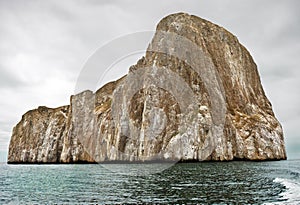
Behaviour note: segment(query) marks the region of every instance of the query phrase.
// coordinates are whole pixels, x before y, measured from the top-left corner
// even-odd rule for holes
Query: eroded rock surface
[[[217,161],[241,159],[246,160],[275,160],[286,159],[286,155],[282,127],[275,117],[271,105],[262,88],[256,65],[249,53],[239,42],[237,38],[223,28],[201,18],[182,13],[166,16],[158,25],[156,33],[148,48],[145,56],[129,69],[129,74],[117,81],[106,84],[95,93],[86,91],[71,97],[71,105],[53,109],[43,107],[27,112],[14,129],[9,148],[8,163],[60,163],[83,162],[125,161],[170,160],[213,160]]]

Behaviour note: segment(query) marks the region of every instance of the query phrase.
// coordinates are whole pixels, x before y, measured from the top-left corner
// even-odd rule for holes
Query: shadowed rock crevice
[[[71,97],[69,106],[65,106],[54,109],[43,107],[27,112],[13,130],[9,148],[8,163],[63,163],[104,162],[144,162],[156,160],[177,161],[194,161],[267,160],[277,160],[286,159],[286,155],[282,127],[274,115],[271,104],[267,98],[262,87],[257,67],[248,51],[241,45],[236,37],[223,28],[201,18],[182,13],[176,13],[162,19],[157,26],[156,32],[144,56],[134,65],[130,67],[127,75],[118,80],[107,84],[94,93],[90,91],[85,91]]]

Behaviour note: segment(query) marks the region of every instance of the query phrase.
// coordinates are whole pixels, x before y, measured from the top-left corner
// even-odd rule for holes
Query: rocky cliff
[[[178,13],[166,17],[159,22],[157,29],[144,57],[138,61],[136,65],[131,66],[127,75],[117,81],[106,84],[95,93],[87,91],[78,94],[71,97],[70,105],[54,109],[43,107],[27,112],[13,130],[9,148],[8,163],[61,163],[84,162],[170,160],[192,160],[196,161],[207,160],[221,161],[228,160],[275,160],[286,159],[286,155],[282,127],[275,117],[271,105],[262,88],[256,65],[249,53],[239,42],[236,37],[223,28],[201,18],[182,13]]]

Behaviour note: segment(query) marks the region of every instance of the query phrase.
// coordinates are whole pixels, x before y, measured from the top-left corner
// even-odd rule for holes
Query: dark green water
[[[184,203],[199,204],[276,204],[300,204],[300,161],[281,161],[277,162],[247,162],[209,163],[195,163],[177,164],[157,174],[139,176],[116,173],[99,165],[8,165],[4,164],[0,165],[0,204],[115,204],[125,203],[129,204],[142,203],[165,203],[180,204]],[[139,170],[148,166],[164,166],[159,164],[147,165],[139,164],[121,165],[108,165],[121,172],[129,167],[134,170]]]

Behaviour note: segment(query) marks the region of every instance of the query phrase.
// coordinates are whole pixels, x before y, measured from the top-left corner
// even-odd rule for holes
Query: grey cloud
[[[1,68],[1,63],[0,65],[0,70],[1,74],[0,75],[0,88],[10,89],[14,89],[25,85],[25,83],[23,82],[15,76],[6,70]]]

